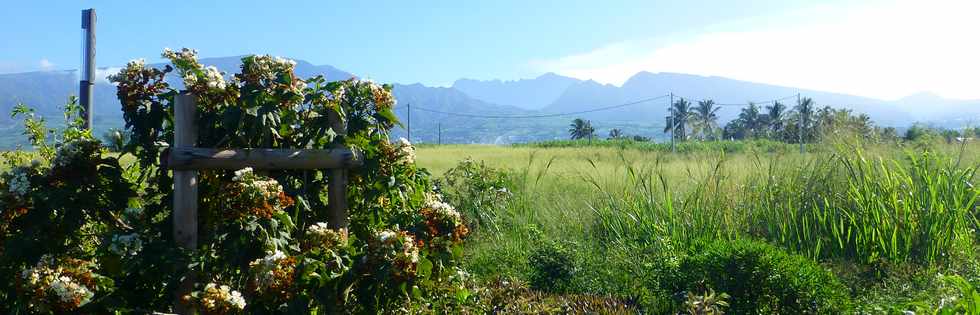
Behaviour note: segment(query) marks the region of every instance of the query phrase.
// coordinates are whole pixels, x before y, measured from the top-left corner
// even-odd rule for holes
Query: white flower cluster
[[[116,235],[111,239],[109,250],[113,253],[120,256],[135,256],[141,251],[143,244],[138,234],[134,233],[132,234],[120,235]]]
[[[243,310],[246,306],[246,302],[241,293],[235,290],[233,290],[227,285],[218,285],[214,283],[208,283],[199,301],[205,310],[216,311],[222,310],[226,311],[235,310]]]
[[[249,266],[251,277],[251,284],[258,293],[283,293],[291,285],[293,276],[295,259],[291,260],[280,250],[276,250],[267,256],[250,262]]]
[[[415,149],[412,145],[407,139],[403,138],[399,138],[396,142],[395,146],[399,153],[405,163],[410,164],[415,164]]]
[[[315,246],[330,249],[340,246],[346,245],[348,238],[345,230],[335,230],[328,227],[327,223],[321,222],[317,222],[307,228],[306,237],[311,246]]]
[[[250,176],[253,174],[253,170],[250,166],[239,170],[236,170],[234,173],[233,181],[240,181],[245,180],[246,176]]]
[[[169,48],[164,48],[164,52],[160,55],[164,58],[169,59],[173,62],[179,61],[188,63],[192,65],[198,65],[198,53],[195,49],[183,48],[179,51],[175,51]]]
[[[21,277],[25,286],[32,292],[41,294],[43,296],[34,296],[35,300],[42,301],[49,300],[54,297],[60,305],[73,309],[81,306],[87,304],[94,295],[94,292],[89,288],[79,283],[68,274],[60,267],[51,267],[55,264],[53,260],[48,257],[44,257],[35,267],[24,269],[21,273]],[[40,305],[36,306],[50,309],[52,306]]]
[[[74,160],[87,149],[99,146],[94,140],[85,138],[80,138],[63,143],[58,149],[54,158],[53,158],[51,163],[53,167],[63,167],[68,165]]]
[[[270,80],[275,80],[278,72],[288,71],[292,71],[296,64],[295,61],[277,56],[274,57],[270,55],[254,55],[254,60],[252,72],[262,75],[261,79]]]
[[[145,66],[145,60],[142,58],[137,58],[139,59],[134,59],[129,61],[126,66],[126,68],[131,69],[143,69]]]
[[[135,59],[129,61],[124,68],[123,68],[117,73],[107,76],[107,80],[117,85],[123,81],[127,79],[127,74],[132,75],[136,75],[145,68],[145,60],[141,58]]]
[[[264,180],[254,174],[253,169],[248,167],[235,171],[233,181],[238,182],[240,187],[246,191],[251,192],[255,192],[259,194],[264,198],[269,199],[277,197],[283,190],[282,185],[275,180],[270,178]]]
[[[378,250],[380,250],[380,254],[392,260],[397,264],[409,265],[413,265],[419,261],[419,249],[415,246],[413,237],[404,232],[398,232],[390,230],[383,230],[376,233],[376,238],[379,242],[381,246]]]
[[[26,196],[30,189],[29,174],[30,169],[25,167],[16,167],[11,170],[10,177],[8,181],[8,191],[18,197],[22,197]]]
[[[183,78],[185,85],[189,87],[198,87],[221,90],[226,88],[227,84],[222,73],[214,66],[208,66],[203,69],[203,76],[199,76],[195,73],[191,72],[186,72]]]
[[[178,52],[165,48],[161,56],[168,59],[175,65],[179,65],[178,67],[186,88],[189,90],[197,92],[205,92],[209,90],[222,90],[227,87],[227,83],[222,73],[214,66],[203,67],[198,60],[198,54],[196,50],[185,48]]]
[[[454,226],[462,224],[462,219],[461,215],[453,206],[438,199],[430,201],[427,205],[427,207],[432,210],[434,218],[440,221],[450,223]]]

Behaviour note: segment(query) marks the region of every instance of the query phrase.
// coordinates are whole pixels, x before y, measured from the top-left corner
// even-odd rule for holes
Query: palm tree
[[[675,138],[679,138],[683,140],[687,138],[686,129],[687,131],[688,120],[692,115],[690,103],[685,99],[680,99],[675,102],[670,110],[670,113],[672,122],[666,126],[664,132],[667,132],[673,130],[673,135]]]
[[[799,135],[799,141],[802,143],[810,134],[810,129],[812,129],[813,119],[813,109],[815,104],[811,98],[805,97],[800,100],[796,106],[795,109],[797,116]]]
[[[779,135],[782,131],[785,120],[785,114],[786,106],[776,100],[772,105],[766,107],[768,119],[768,125],[771,136],[775,136]]]
[[[748,137],[754,138],[758,136],[760,131],[763,127],[765,122],[758,106],[754,103],[750,102],[748,106],[742,109],[737,119],[740,120],[741,126],[744,130],[744,134]]]
[[[612,139],[618,139],[623,137],[624,135],[621,129],[614,128],[609,131],[609,138]]]
[[[717,111],[721,108],[715,105],[714,101],[709,99],[710,100],[703,100],[698,102],[698,106],[694,108],[694,114],[697,124],[697,130],[701,140],[705,140],[705,136],[709,136],[709,139],[714,137],[714,130],[718,128],[717,123],[718,118]]]
[[[594,134],[594,129],[591,124],[591,121],[580,119],[582,118],[577,118],[572,121],[568,130],[572,140],[587,138],[591,139]]]

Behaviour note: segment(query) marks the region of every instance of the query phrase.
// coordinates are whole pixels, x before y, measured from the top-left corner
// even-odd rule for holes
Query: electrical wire
[[[528,115],[487,115],[464,113],[457,113],[438,110],[415,106],[409,106],[413,109],[429,112],[454,116],[477,118],[506,119],[544,118],[551,117],[556,117],[589,113],[615,109],[639,104],[656,100],[667,98],[667,95],[657,97],[649,98],[621,104],[614,105],[596,108],[587,110],[548,114]]]

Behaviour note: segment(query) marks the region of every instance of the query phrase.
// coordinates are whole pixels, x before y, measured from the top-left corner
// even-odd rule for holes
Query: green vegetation
[[[980,149],[974,141],[963,143],[921,140],[867,143],[863,136],[808,145],[808,155],[797,154],[798,146],[772,140],[687,142],[678,144],[679,154],[670,154],[669,145],[625,140],[559,141],[507,147],[460,145],[422,147],[419,152],[419,163],[439,175],[469,156],[468,178],[494,178],[512,194],[497,201],[505,205],[494,209],[494,229],[477,228],[468,243],[465,264],[482,281],[492,282],[501,277],[527,283],[535,290],[572,295],[606,296],[633,302],[646,313],[722,310],[731,313],[892,313],[905,311],[946,313],[965,312],[974,306],[980,271],[978,259],[976,166],[980,163]],[[439,181],[459,177],[451,172]]]

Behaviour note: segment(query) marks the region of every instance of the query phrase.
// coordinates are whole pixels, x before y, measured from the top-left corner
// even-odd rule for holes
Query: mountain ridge
[[[937,122],[941,125],[958,126],[980,119],[980,100],[950,100],[929,92],[917,93],[898,100],[888,101],[858,96],[745,81],[718,76],[707,76],[670,72],[639,71],[619,86],[574,78],[549,72],[530,79],[507,80],[458,79],[449,87],[433,87],[418,83],[405,84],[395,83],[393,92],[398,102],[396,112],[403,121],[407,120],[406,103],[413,103],[413,138],[436,139],[440,125],[446,132],[442,137],[451,142],[479,142],[502,143],[517,141],[529,141],[562,137],[568,120],[574,118],[594,119],[600,125],[612,126],[616,122],[629,122],[631,126],[646,126],[643,132],[653,132],[662,126],[669,100],[663,99],[609,110],[546,120],[492,119],[453,116],[429,111],[504,116],[564,113],[587,110],[626,103],[673,93],[675,98],[712,99],[719,103],[736,103],[722,108],[719,114],[722,124],[736,116],[742,103],[785,97],[784,104],[793,107],[797,93],[815,100],[819,107],[827,105],[852,109],[856,112],[866,113],[881,125],[907,126],[917,121]],[[57,117],[68,95],[77,94],[77,77],[73,70],[0,74],[0,110],[8,114],[15,103],[24,103],[36,108],[42,116]],[[121,127],[121,114],[114,86],[103,81],[96,84],[95,119],[116,127]],[[356,75],[330,65],[315,65],[303,60],[297,60],[296,72],[301,78],[323,74],[328,81],[347,79]],[[201,58],[201,64],[213,65],[226,72],[235,73],[240,66],[241,56]],[[179,85],[179,78],[168,76],[168,82]],[[9,115],[2,115],[0,119],[9,122]],[[162,67],[167,63],[157,63],[150,66]],[[404,130],[395,130],[396,135],[404,134]],[[99,68],[106,71],[118,68]]]

